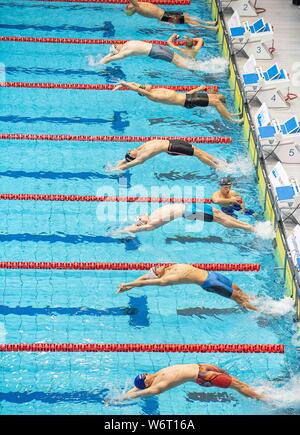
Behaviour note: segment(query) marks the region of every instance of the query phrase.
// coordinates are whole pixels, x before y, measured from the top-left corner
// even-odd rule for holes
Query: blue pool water
[[[133,280],[139,272],[51,271],[0,271],[0,342],[155,343],[285,343],[287,350],[286,355],[179,354],[0,354],[0,414],[239,414],[298,413],[297,408],[275,409],[243,398],[236,393],[213,389],[205,390],[190,383],[157,397],[116,406],[106,406],[103,400],[129,386],[137,372],[149,372],[177,363],[207,362],[219,365],[250,384],[261,385],[267,380],[279,385],[294,375],[300,365],[291,342],[294,332],[292,314],[279,318],[270,318],[242,311],[231,301],[186,285],[165,288],[151,287],[117,295],[115,291],[121,282]],[[283,282],[277,271],[272,242],[259,240],[251,235],[209,224],[200,232],[192,227],[186,232],[185,222],[174,222],[149,234],[145,233],[133,238],[117,238],[110,235],[117,223],[100,222],[98,218],[107,205],[90,203],[9,202],[0,201],[0,261],[57,261],[174,262],[252,262],[261,264],[261,272],[227,274],[249,293],[281,299],[284,294]],[[233,136],[233,145],[202,145],[203,149],[233,162],[243,155],[243,165],[237,164],[233,176],[236,188],[244,197],[247,204],[260,212],[255,174],[246,158],[246,149],[241,129],[225,121],[212,109],[200,111],[156,105],[130,92],[18,89],[1,88],[0,93],[0,133],[34,133],[100,135],[136,135]],[[122,158],[129,145],[124,143],[21,141],[1,141],[0,177],[2,193],[53,193],[93,195],[110,188],[117,194],[127,186],[130,194],[140,184],[150,196],[151,188],[193,189],[185,192],[190,197],[201,186],[207,198],[216,190],[220,175],[191,159],[161,156],[122,175],[107,173],[105,166]],[[94,70],[87,66],[86,56],[107,53],[107,46],[78,45],[1,43],[1,62],[6,66],[6,81],[20,81],[70,83],[115,83],[120,79],[158,84],[218,84],[233,108],[227,73],[218,75],[182,71],[171,65],[145,58],[128,59]],[[129,18],[122,13],[122,6],[32,2],[24,1],[0,2],[0,34],[21,36],[138,39],[166,39],[175,28],[139,17]],[[204,29],[201,33],[207,43],[200,58],[221,56],[216,35]],[[188,10],[204,19],[211,19],[205,2],[194,2]],[[124,203],[116,212],[122,218],[126,212],[132,220],[139,211],[133,203],[126,211]],[[181,26],[175,32],[199,35],[198,31]]]

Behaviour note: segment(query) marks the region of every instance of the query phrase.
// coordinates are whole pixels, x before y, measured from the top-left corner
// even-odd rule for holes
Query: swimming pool
[[[1,354],[0,413],[5,414],[234,414],[298,413],[295,408],[276,410],[232,393],[201,389],[190,383],[157,397],[108,407],[103,400],[130,385],[136,373],[156,370],[167,365],[200,361],[219,365],[254,386],[271,380],[278,384],[292,376],[299,363],[291,341],[294,329],[291,315],[276,319],[243,312],[232,302],[204,292],[193,286],[140,289],[121,295],[116,294],[117,285],[138,276],[135,272],[56,271],[0,271],[1,290],[0,315],[0,341],[10,343],[28,342],[119,343],[284,343],[288,349],[285,355],[175,354]],[[111,224],[100,222],[97,216],[104,206],[91,203],[8,202],[0,201],[1,261],[31,261],[222,262],[261,263],[261,273],[230,273],[239,286],[251,293],[281,298],[284,293],[283,283],[276,270],[272,242],[210,224],[201,232],[190,230],[187,234],[184,222],[174,222],[154,232],[141,234],[134,238],[115,238],[110,235]],[[19,133],[114,135],[233,136],[233,144],[199,145],[213,154],[234,161],[246,152],[241,129],[226,122],[212,109],[200,111],[155,105],[130,92],[19,89],[1,88],[0,132]],[[108,173],[103,167],[122,158],[129,145],[124,143],[33,141],[1,141],[2,157],[0,163],[1,193],[55,193],[93,195],[106,188],[122,189],[142,184],[148,192],[152,186],[185,188],[203,186],[206,198],[216,190],[220,174],[192,160],[165,156],[155,159],[122,175]],[[85,56],[107,53],[107,46],[4,43],[0,61],[6,65],[6,81],[73,83],[115,83],[121,79],[159,84],[217,84],[230,100],[227,74],[217,76],[178,70],[175,66],[144,58],[127,59],[95,71],[88,67]],[[121,13],[122,5],[52,4],[24,1],[1,3],[1,35],[53,36],[96,38],[166,39],[174,30],[166,24],[156,24],[140,17],[130,19]],[[248,204],[260,211],[254,171],[243,160],[233,176],[236,185]],[[216,35],[202,30],[206,43],[202,56],[220,56]],[[193,3],[188,9],[194,14],[209,19],[211,14],[206,6]],[[132,218],[137,211],[132,204],[128,212]],[[184,25],[177,33],[183,34],[187,31]]]

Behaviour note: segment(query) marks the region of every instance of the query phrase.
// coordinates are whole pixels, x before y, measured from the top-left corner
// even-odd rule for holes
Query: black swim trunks
[[[194,220],[201,220],[205,222],[213,222],[214,218],[212,205],[206,204],[206,203],[202,205],[202,204],[198,206],[197,203],[187,203],[185,206],[185,210],[183,216],[185,219]]]
[[[184,13],[182,12],[177,12],[167,11],[169,12],[165,12],[161,19],[161,21],[170,23],[175,24],[184,24],[185,22]]]
[[[162,46],[154,44],[152,44],[152,47],[149,53],[149,57],[156,59],[164,60],[168,62],[172,62],[175,52],[166,46]]]
[[[182,155],[193,156],[194,154],[194,147],[189,143],[182,140],[169,140],[168,154],[173,155]]]
[[[200,92],[198,93],[190,94],[186,94],[186,100],[184,106],[186,108],[203,107],[207,107],[209,104],[209,98],[207,93]]]

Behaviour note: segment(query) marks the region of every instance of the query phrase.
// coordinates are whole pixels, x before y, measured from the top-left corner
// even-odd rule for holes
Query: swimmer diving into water
[[[249,310],[257,311],[257,308],[251,304],[251,298],[227,277],[221,273],[213,272],[207,272],[206,270],[200,269],[188,264],[175,264],[170,266],[162,266],[152,267],[148,273],[129,283],[123,283],[119,286],[118,293],[122,293],[130,290],[136,287],[153,286],[164,286],[184,284],[196,284],[200,286],[205,290],[233,300],[238,304]]]
[[[231,216],[236,217],[235,211],[241,212],[242,214],[255,216],[257,215],[255,211],[251,209],[246,208],[244,202],[242,198],[238,193],[231,189],[232,185],[232,181],[229,177],[225,177],[220,180],[220,190],[214,192],[212,196],[212,200],[215,204],[219,204],[221,206],[221,210],[225,213]]]
[[[136,13],[145,17],[149,18],[153,18],[157,19],[162,22],[166,22],[172,24],[187,24],[191,26],[196,26],[217,31],[218,27],[216,22],[209,22],[201,20],[197,18],[192,17],[186,13],[180,12],[166,11],[160,7],[150,3],[144,2],[140,2],[137,0],[129,0],[129,4],[125,7],[125,12],[129,17]]]
[[[127,400],[156,395],[160,394],[168,390],[176,387],[187,382],[192,382],[197,384],[201,387],[207,387],[230,388],[236,390],[241,394],[252,399],[262,400],[266,399],[263,395],[259,394],[249,385],[232,376],[224,370],[216,366],[208,364],[179,364],[166,367],[153,374],[143,373],[136,376],[134,380],[134,388],[118,398],[118,401]]]
[[[170,48],[167,46],[149,43],[148,42],[135,40],[128,41],[123,44],[113,44],[110,48],[109,54],[103,57],[99,62],[95,62],[92,56],[89,56],[88,61],[90,66],[96,66],[100,64],[105,64],[132,56],[142,56],[140,55],[148,56],[153,59],[157,59],[166,61],[172,63],[178,67],[182,68],[191,69],[190,63],[186,61],[188,59],[195,58],[197,54],[202,47],[204,43],[202,38],[186,38],[186,48],[177,47],[174,43],[175,38],[177,38],[176,33],[169,38],[167,42],[169,46],[179,50],[183,56],[176,53]]]
[[[213,168],[217,168],[223,161],[218,159],[185,141],[181,140],[152,140],[144,143],[137,148],[129,150],[126,154],[124,159],[118,163],[114,169],[117,170],[126,170],[138,165],[143,164],[144,162],[161,153],[166,153],[172,156],[193,156],[200,160],[203,163]]]
[[[123,87],[127,88],[138,93],[140,96],[145,96],[150,100],[159,103],[181,106],[189,109],[197,107],[205,107],[210,106],[215,107],[222,117],[232,122],[241,124],[243,121],[240,119],[241,113],[230,113],[225,106],[225,96],[221,94],[210,92],[203,92],[208,88],[204,85],[198,87],[186,93],[163,88],[154,88],[150,85],[142,85],[131,82],[120,81],[118,85],[114,89],[114,91]]]
[[[136,223],[120,230],[120,232],[136,233],[146,231],[151,231],[160,227],[178,218],[183,218],[189,220],[197,220],[207,222],[216,222],[228,228],[241,229],[250,232],[255,232],[255,227],[247,223],[242,222],[224,213],[208,204],[187,203],[187,204],[178,203],[176,204],[168,204],[161,207],[156,210],[150,215],[146,214],[138,217]]]

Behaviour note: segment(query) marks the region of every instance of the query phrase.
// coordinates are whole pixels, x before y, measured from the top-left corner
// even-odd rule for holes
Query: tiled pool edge
[[[219,19],[220,23],[218,34],[218,38],[222,48],[223,56],[229,60],[229,84],[232,89],[236,106],[240,109],[244,109],[243,125],[244,129],[244,136],[248,143],[249,153],[255,167],[259,186],[260,198],[266,218],[272,222],[276,230],[275,249],[276,258],[282,275],[284,279],[287,295],[294,298],[296,306],[296,319],[300,320],[300,281],[297,269],[293,263],[288,249],[286,232],[282,223],[279,218],[279,212],[276,206],[276,201],[270,186],[264,160],[260,153],[255,128],[252,122],[248,105],[243,95],[243,89],[234,57],[231,52],[230,49],[228,36],[222,13],[219,9],[217,0],[207,0],[212,10],[213,19]]]

